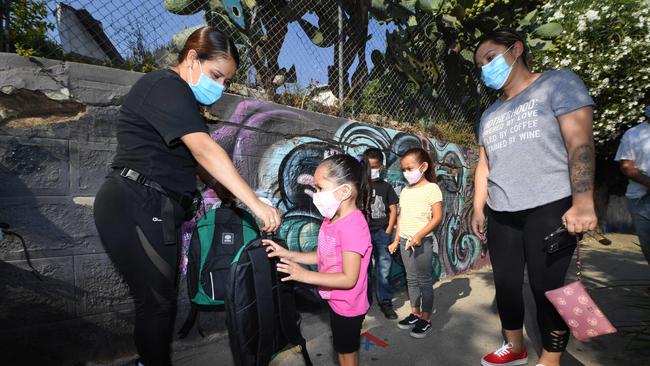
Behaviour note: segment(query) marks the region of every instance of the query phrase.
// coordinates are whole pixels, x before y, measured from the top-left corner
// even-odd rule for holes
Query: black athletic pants
[[[177,299],[177,276],[180,248],[178,242],[173,245],[163,245],[163,225],[173,224],[178,231],[183,221],[184,211],[178,203],[174,202],[174,223],[165,223],[161,217],[161,207],[162,195],[155,190],[117,175],[110,175],[100,189],[95,199],[94,208],[95,222],[101,238],[112,260],[125,279],[134,298],[136,311],[134,335],[135,344],[145,366],[171,366],[170,353]]]
[[[535,208],[517,212],[504,212],[488,211],[488,225],[487,234],[490,257],[493,268],[497,305],[502,327],[507,330],[517,330],[523,328],[524,316],[524,304],[522,291],[524,267],[527,267],[529,281],[536,305],[538,326],[541,332],[543,346],[547,351],[560,352],[565,350],[569,337],[568,328],[561,317],[544,295],[545,291],[562,287],[575,247],[575,237],[567,234],[563,237],[568,247],[552,254],[545,253],[544,238],[562,225],[561,217],[571,206],[573,200],[569,197]]]

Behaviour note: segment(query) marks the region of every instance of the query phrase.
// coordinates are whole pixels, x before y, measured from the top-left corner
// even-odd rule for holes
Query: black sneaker
[[[397,323],[399,324],[397,324],[399,328],[404,330],[408,330],[412,329],[416,322],[420,320],[420,318],[416,315],[412,313],[411,314],[402,320]]]
[[[416,338],[423,338],[430,334],[432,330],[432,327],[430,322],[423,319],[418,319],[411,331],[409,336]]]
[[[393,320],[398,318],[398,316],[396,312],[395,312],[391,303],[387,303],[385,304],[380,304],[380,309],[387,319],[389,319]]]

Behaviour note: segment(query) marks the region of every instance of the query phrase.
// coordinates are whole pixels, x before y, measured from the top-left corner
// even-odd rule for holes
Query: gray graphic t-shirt
[[[492,210],[513,212],[537,207],[570,196],[571,190],[567,151],[559,126],[558,117],[583,107],[594,104],[583,82],[572,72],[564,70],[551,70],[545,72],[523,91],[508,101],[498,100],[482,114],[479,131],[479,145],[484,146],[488,157],[489,172],[488,183],[488,205]]]

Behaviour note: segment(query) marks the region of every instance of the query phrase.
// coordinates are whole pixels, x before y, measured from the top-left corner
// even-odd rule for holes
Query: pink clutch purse
[[[545,292],[545,295],[554,306],[569,327],[571,332],[576,339],[583,341],[593,337],[614,333],[617,331],[595,303],[582,284],[580,280],[581,276],[580,247],[580,243],[578,241],[577,250],[577,258],[578,280],[572,283],[557,289]]]

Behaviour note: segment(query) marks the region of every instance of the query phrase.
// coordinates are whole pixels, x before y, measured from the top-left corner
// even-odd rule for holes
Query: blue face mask
[[[482,66],[481,71],[482,80],[486,86],[497,90],[501,89],[507,80],[513,68],[514,60],[512,65],[508,65],[503,55],[508,52],[512,46],[510,46],[505,52],[497,56],[489,63]]]
[[[190,82],[188,83],[190,87],[193,92],[196,99],[199,103],[206,105],[210,105],[216,102],[221,97],[225,87],[221,84],[214,80],[206,76],[202,71],[202,67],[200,61],[199,63],[201,74],[197,83],[192,85],[192,69],[190,65]]]

